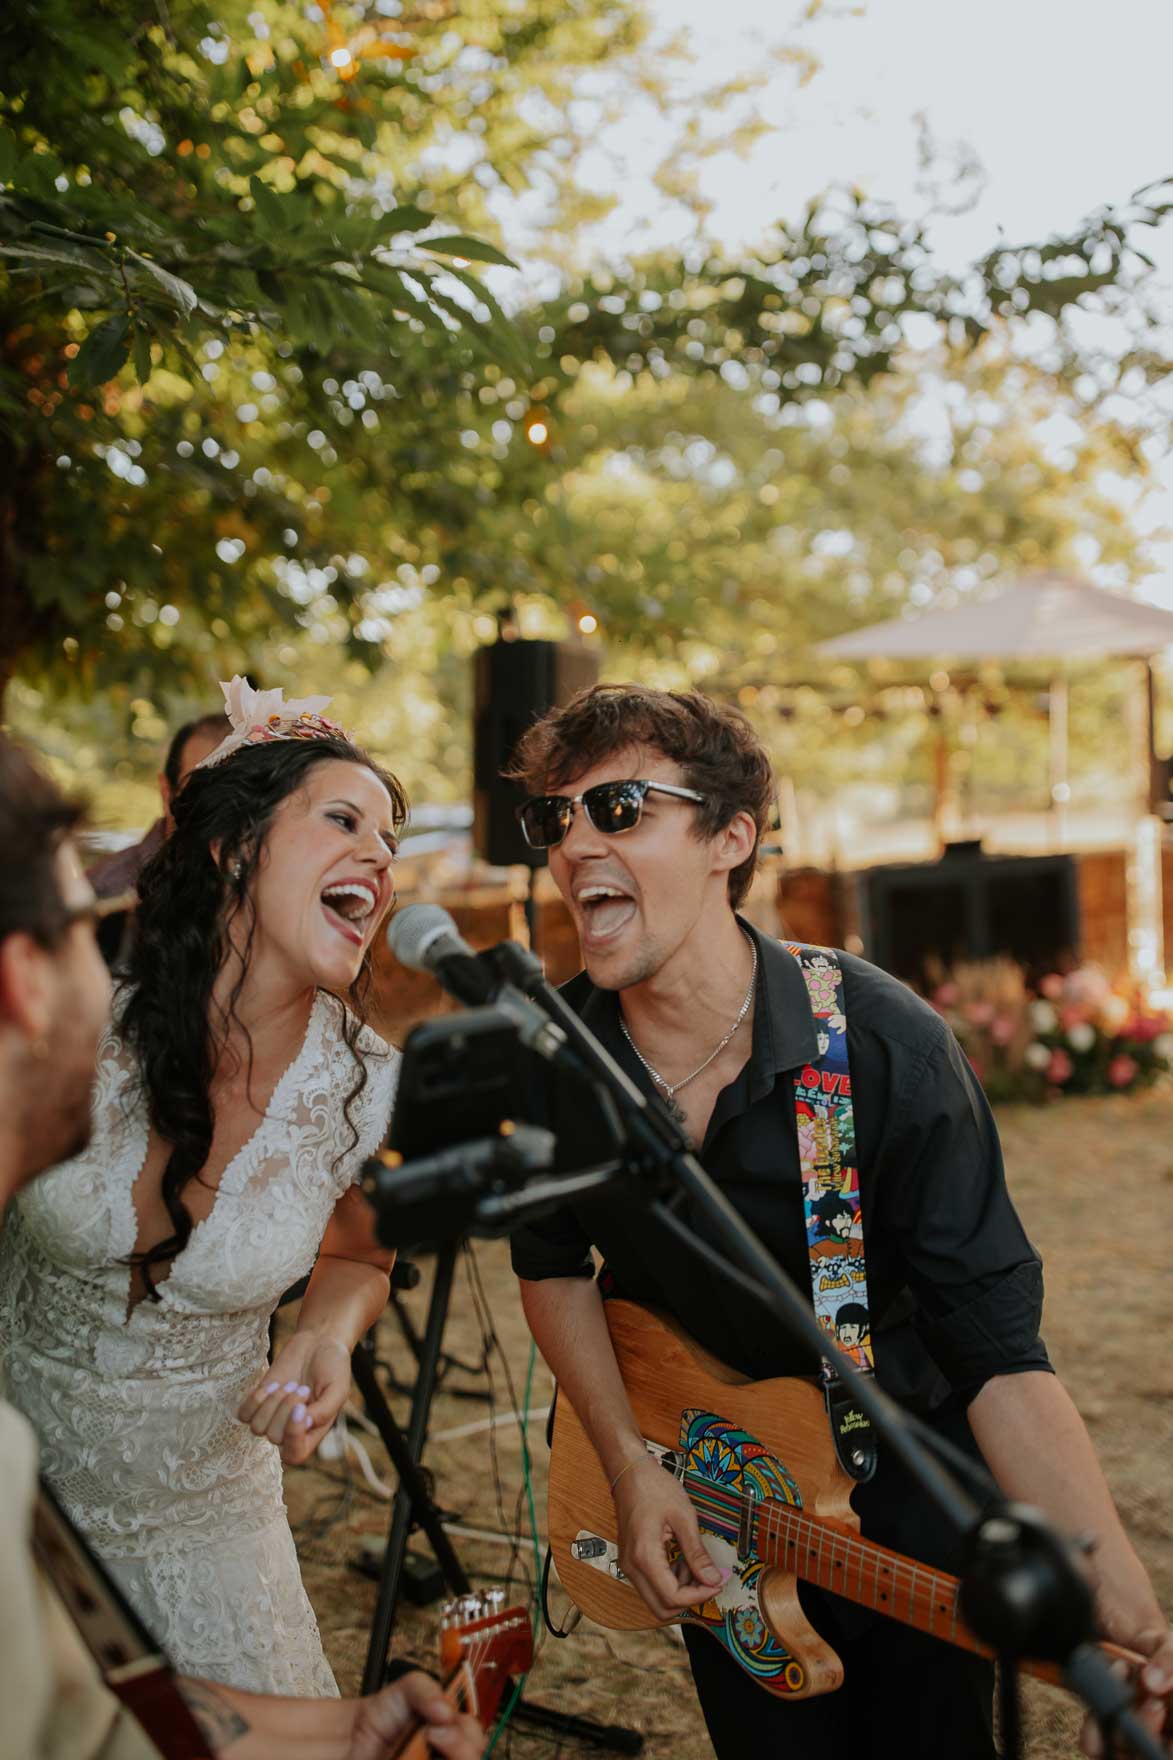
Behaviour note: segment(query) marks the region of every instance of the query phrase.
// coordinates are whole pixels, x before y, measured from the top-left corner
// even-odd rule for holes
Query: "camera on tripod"
[[[405,1246],[453,1238],[466,1233],[501,1234],[514,1225],[519,1200],[530,1181],[553,1170],[556,1142],[554,1132],[518,1117],[534,1099],[526,1094],[526,1058],[515,1021],[492,1005],[426,1021],[413,1030],[406,1043],[393,1120],[386,1147],[364,1164],[361,1186],[375,1213],[376,1235],[385,1246]]]

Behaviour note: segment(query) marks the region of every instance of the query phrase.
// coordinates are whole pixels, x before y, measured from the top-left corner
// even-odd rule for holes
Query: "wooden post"
[[[1132,697],[1132,774],[1136,816],[1128,863],[1129,968],[1131,976],[1149,990],[1165,987],[1165,957],[1163,923],[1163,874],[1162,869],[1163,821],[1152,812],[1151,787],[1156,762],[1153,748],[1155,684],[1151,660],[1141,660],[1134,666],[1137,688]]]

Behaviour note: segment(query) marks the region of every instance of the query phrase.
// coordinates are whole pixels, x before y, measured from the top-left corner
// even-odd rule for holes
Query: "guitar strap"
[[[844,1354],[864,1373],[874,1373],[842,969],[835,951],[826,948],[787,942],[784,946],[798,961],[807,989],[818,1035],[818,1055],[795,1076],[796,1121],[813,1304],[816,1318]],[[834,1445],[842,1468],[857,1481],[869,1480],[876,1468],[877,1448],[873,1427],[830,1362],[823,1360],[821,1375]]]
[[[34,1509],[32,1543],[37,1560],[94,1659],[108,1689],[126,1706],[165,1760],[211,1760],[209,1745],[178,1688],[169,1662],[102,1565],[75,1528],[42,1477]]]

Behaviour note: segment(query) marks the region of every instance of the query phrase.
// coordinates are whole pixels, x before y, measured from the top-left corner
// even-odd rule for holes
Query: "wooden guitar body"
[[[605,1308],[619,1366],[641,1432],[672,1470],[694,1474],[689,1489],[710,1556],[734,1573],[715,1597],[681,1617],[719,1640],[758,1683],[778,1696],[799,1699],[835,1689],[842,1681],[842,1666],[835,1652],[810,1626],[797,1599],[797,1572],[771,1566],[746,1545],[745,1523],[707,1501],[701,1479],[740,1492],[758,1504],[775,1500],[808,1513],[848,1537],[859,1529],[848,1499],[853,1486],[835,1458],[821,1393],[813,1383],[792,1379],[753,1383],[737,1377],[662,1319],[626,1301],[609,1301]],[[658,1623],[634,1588],[618,1573],[616,1521],[609,1488],[597,1457],[568,1400],[560,1396],[555,1410],[547,1524],[554,1561],[564,1588],[585,1614],[608,1627],[639,1630]]]
[[[722,1366],[670,1322],[628,1302],[612,1301],[605,1305],[612,1343],[637,1422],[650,1452],[684,1486],[711,1558],[733,1574],[712,1599],[680,1616],[718,1639],[751,1678],[782,1699],[800,1699],[835,1689],[843,1677],[841,1660],[809,1624],[796,1596],[800,1578],[962,1649],[991,1654],[963,1621],[957,1578],[864,1538],[848,1500],[853,1486],[836,1461],[821,1394],[811,1382],[794,1379],[751,1382]],[[659,1624],[619,1568],[614,1504],[598,1459],[568,1400],[557,1400],[549,1481],[549,1539],[561,1582],[582,1611],[604,1627],[638,1629]],[[1049,1661],[1023,1660],[1020,1668],[1058,1684],[1060,1669]],[[1106,1642],[1101,1650],[1136,1671],[1142,1658]]]

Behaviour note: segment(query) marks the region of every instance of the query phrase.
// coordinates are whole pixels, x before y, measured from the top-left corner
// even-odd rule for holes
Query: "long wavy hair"
[[[151,1268],[177,1258],[191,1235],[194,1221],[183,1200],[184,1190],[206,1165],[215,1129],[211,1081],[233,1026],[243,1035],[250,1081],[253,1045],[235,1010],[248,971],[256,928],[252,888],[275,812],[320,762],[339,760],[368,768],[388,788],[396,832],[405,823],[409,804],[400,783],[359,748],[341,736],[307,741],[276,741],[241,749],[214,767],[194,771],[173,801],[174,832],[140,874],[136,933],[120,1010],[120,1030],[135,1056],[152,1126],[170,1150],[162,1176],[162,1196],[173,1226],[172,1234],[144,1253],[132,1254],[151,1299],[159,1300]],[[350,1111],[366,1085],[367,1069],[358,1047],[371,980],[370,949],[342,1007],[344,1037],[356,1065],[355,1081],[342,1105],[354,1142],[358,1141]],[[227,929],[232,922],[241,968],[225,1006],[214,997],[214,984],[234,948]]]

